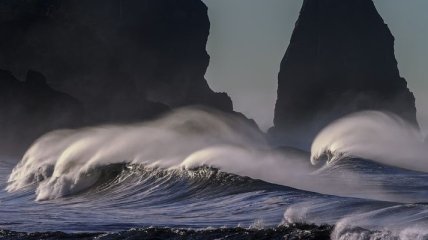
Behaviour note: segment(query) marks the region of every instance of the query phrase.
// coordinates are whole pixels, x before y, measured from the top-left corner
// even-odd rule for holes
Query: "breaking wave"
[[[370,240],[378,239],[399,240],[426,239],[428,236],[428,206],[422,203],[416,204],[399,204],[391,202],[371,202],[369,205],[366,200],[356,199],[351,202],[338,200],[334,201],[323,199],[316,200],[299,203],[288,207],[284,214],[283,223],[292,224],[309,222],[320,225],[327,224],[334,226],[331,233],[330,238],[336,240]]]
[[[112,239],[122,236],[169,236],[173,239],[177,234],[201,239],[214,235],[222,237],[235,233],[236,239],[243,239],[247,236],[263,236],[334,239],[410,239],[427,237],[428,219],[428,180],[425,145],[418,130],[392,114],[371,111],[354,114],[332,123],[315,138],[311,154],[294,149],[272,149],[266,142],[263,133],[242,118],[206,109],[184,108],[150,122],[127,125],[109,125],[73,130],[62,130],[49,133],[37,140],[15,167],[0,166],[0,175],[6,184],[0,186],[0,208],[3,213],[0,217],[0,228],[29,231],[102,232],[116,232],[138,227],[142,228],[119,233],[103,234],[87,233],[93,237]],[[0,236],[30,238],[35,235],[0,230]],[[60,234],[64,237],[77,237],[77,235]],[[43,225],[38,224],[40,218],[44,219]],[[312,166],[324,162],[324,166]],[[8,179],[3,179],[11,171]]]
[[[298,176],[309,172],[306,161],[290,154],[286,158],[275,151],[271,151],[260,132],[239,118],[201,109],[182,109],[155,121],[149,123],[120,126],[104,126],[75,130],[63,130],[50,133],[40,138],[26,153],[22,160],[14,169],[9,178],[8,191],[13,192],[32,184],[38,184],[36,192],[37,200],[55,199],[82,191],[94,185],[101,177],[99,169],[112,164],[128,164],[139,165],[152,168],[183,170],[196,168],[204,166],[218,168],[226,172],[281,184],[288,182],[292,184]]]
[[[321,131],[315,139],[312,146],[311,153],[311,162],[316,165],[322,162],[327,162],[327,164],[331,164],[339,160],[343,160],[355,158],[362,158],[397,167],[411,170],[428,172],[428,144],[424,142],[424,138],[419,129],[395,115],[391,113],[380,112],[376,111],[364,111],[347,116],[332,123]]]

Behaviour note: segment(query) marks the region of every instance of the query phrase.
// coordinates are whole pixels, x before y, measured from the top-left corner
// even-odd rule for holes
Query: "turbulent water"
[[[377,112],[365,112],[349,116],[334,123],[321,132],[314,142],[311,154],[291,149],[273,149],[266,143],[262,134],[246,122],[234,117],[203,109],[182,109],[153,122],[121,126],[104,126],[75,130],[63,130],[50,133],[37,140],[20,161],[4,157],[0,163],[0,230],[0,239],[154,239],[294,239],[428,239],[428,175],[427,148],[418,131],[393,115]]]

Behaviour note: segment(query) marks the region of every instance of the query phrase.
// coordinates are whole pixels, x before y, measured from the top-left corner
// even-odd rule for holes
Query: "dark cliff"
[[[76,121],[76,116],[70,116],[66,106],[63,113],[59,108],[44,104],[58,101],[55,96],[47,96],[52,92],[46,83],[37,98],[34,88],[27,88],[10,74],[3,72],[1,82],[10,79],[13,84],[2,87],[0,97],[3,101],[0,105],[0,114],[2,114],[1,132],[10,130],[7,135],[15,131],[17,136],[23,134],[27,141],[49,130],[65,127],[81,126],[104,123],[119,123],[146,120],[173,108],[189,105],[204,105],[228,112],[233,112],[231,99],[224,93],[215,93],[209,87],[204,77],[209,61],[206,47],[210,26],[206,6],[199,0],[87,0],[83,1],[67,0],[5,0],[0,3],[0,68],[10,71],[19,78],[24,78],[28,69],[34,69],[44,74],[49,81],[49,85],[77,99],[81,104],[80,120]],[[31,121],[44,122],[40,130],[30,131]],[[68,119],[58,124],[56,118]],[[35,107],[28,107],[32,101]]]
[[[415,102],[414,96],[407,87],[406,80],[400,76],[394,53],[394,38],[384,21],[378,13],[372,0],[305,0],[288,49],[282,62],[279,77],[278,96],[275,112],[274,127],[270,131],[273,141],[279,144],[285,144],[308,149],[315,135],[326,125],[332,121],[346,114],[361,110],[383,110],[395,113],[417,126]]]
[[[60,128],[80,126],[82,120],[83,108],[79,101],[68,95],[57,91],[48,86],[45,77],[40,73],[33,71],[28,71],[25,81],[21,81],[16,78],[8,71],[0,70],[0,129],[1,135],[0,148],[0,152],[10,154],[16,151],[21,151],[32,142],[35,138],[48,131]]]
[[[5,0],[0,3],[0,34],[7,37],[0,38],[0,68],[6,69],[18,74],[31,68],[43,72],[55,87],[79,99],[87,110],[88,118],[92,122],[135,120],[141,119],[142,111],[156,112],[156,107],[151,102],[157,102],[162,110],[186,105],[200,104],[226,111],[232,111],[231,99],[225,93],[214,93],[209,87],[204,77],[209,61],[209,56],[205,50],[210,27],[206,6],[199,0],[126,0],[87,0],[83,1],[65,0]]]

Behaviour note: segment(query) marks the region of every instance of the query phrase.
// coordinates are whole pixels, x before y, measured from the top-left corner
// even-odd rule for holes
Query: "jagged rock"
[[[279,77],[278,96],[275,112],[274,127],[269,131],[273,141],[278,144],[284,144],[301,148],[308,149],[315,135],[325,126],[332,121],[344,115],[360,110],[385,110],[395,113],[417,126],[415,102],[413,94],[408,90],[406,80],[400,77],[394,53],[394,38],[381,17],[378,13],[372,0],[305,0],[288,49],[282,62]]]
[[[48,131],[60,128],[67,128],[79,126],[82,120],[83,109],[79,101],[68,95],[57,91],[48,86],[45,78],[41,73],[34,71],[28,71],[26,81],[20,81],[13,76],[11,72],[0,70],[0,129],[2,140],[0,143],[0,152],[3,154],[12,154],[23,150],[37,138]]]
[[[0,92],[0,111],[8,113],[1,116],[0,128],[9,135],[11,144],[15,146],[13,128],[25,135],[29,128],[36,126],[37,130],[29,131],[27,139],[31,139],[49,130],[65,127],[81,126],[108,123],[126,123],[150,119],[172,108],[190,105],[204,105],[228,112],[233,112],[231,99],[224,93],[215,93],[209,87],[204,77],[209,61],[206,46],[210,25],[206,7],[201,0],[188,0],[184,1],[172,0],[87,0],[83,1],[65,0],[5,0],[0,2],[0,35],[8,37],[0,38],[0,68],[7,69],[21,77],[27,69],[36,69],[46,75],[50,85],[70,95],[67,101],[73,96],[83,104],[83,110],[78,124],[66,122],[70,119],[75,119],[75,111],[68,112],[65,94],[58,100],[58,94],[47,85],[45,77],[37,72],[29,71],[26,83],[20,82],[9,73],[3,72],[1,76],[3,87]],[[54,122],[59,114],[66,115],[61,117],[65,122]],[[14,121],[18,123],[9,128]]]
[[[65,0],[5,0],[0,3],[0,34],[7,37],[0,39],[0,67],[18,73],[30,68],[43,72],[55,87],[75,97],[83,102],[92,122],[132,120],[152,114],[140,114],[145,108],[156,109],[151,102],[159,102],[160,109],[197,104],[209,106],[228,112],[232,111],[232,102],[225,93],[215,93],[209,87],[204,77],[209,61],[209,56],[205,50],[210,26],[206,7],[201,0],[188,0],[184,1],[172,0],[87,0],[83,1]]]

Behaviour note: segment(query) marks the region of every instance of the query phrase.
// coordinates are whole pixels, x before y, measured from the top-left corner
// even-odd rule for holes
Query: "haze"
[[[210,66],[207,72],[206,77],[211,87],[216,91],[227,92],[232,98],[235,109],[256,120],[263,130],[267,130],[272,124],[276,95],[279,66],[288,45],[303,1],[289,0],[204,0],[208,7],[211,24],[211,32],[207,48],[211,58]],[[428,66],[425,59],[428,55],[428,16],[425,11],[428,7],[428,0],[412,0],[408,1],[396,0],[374,0],[377,8],[396,38],[396,54],[401,74],[407,81],[411,90],[416,94],[419,122],[426,133],[428,128],[428,97],[425,93],[428,89],[428,83],[425,76],[425,70]]]

